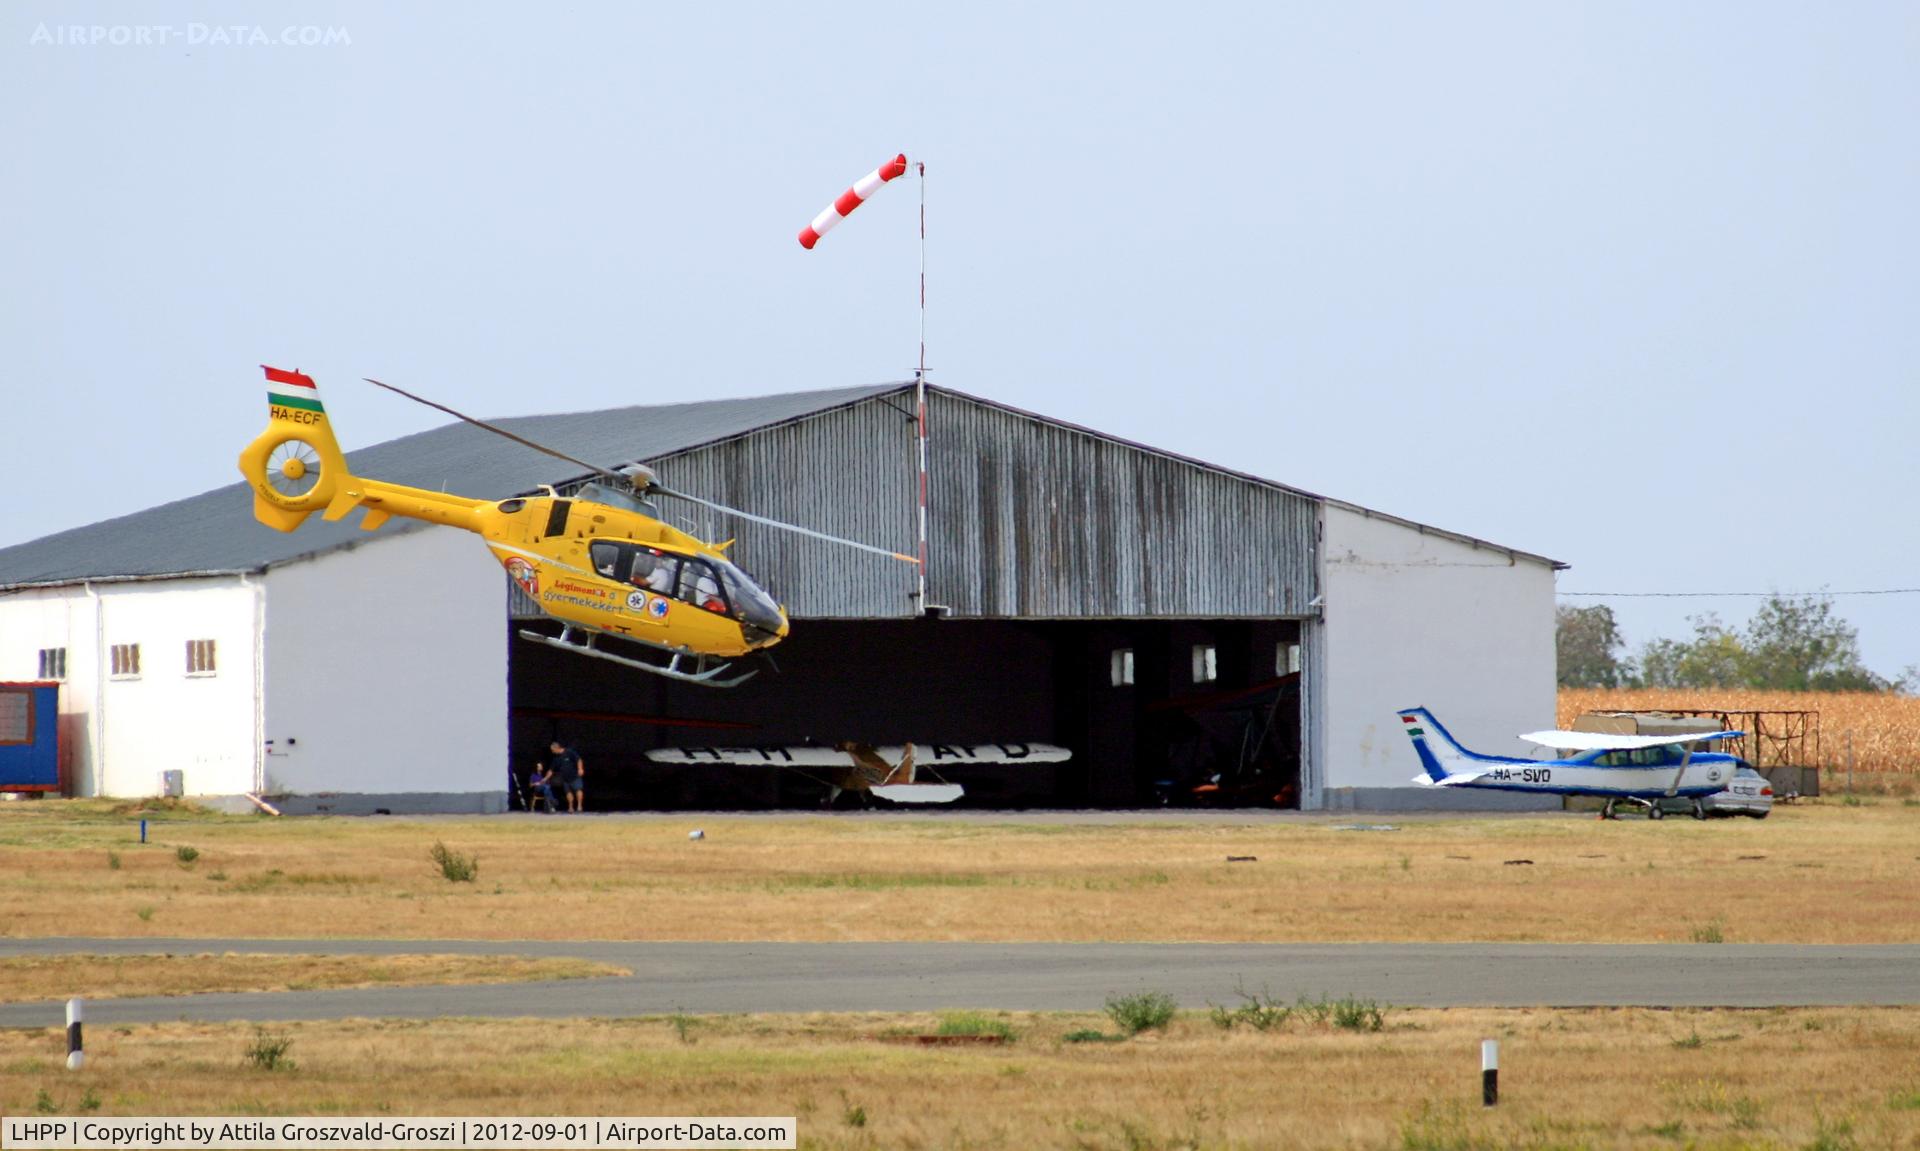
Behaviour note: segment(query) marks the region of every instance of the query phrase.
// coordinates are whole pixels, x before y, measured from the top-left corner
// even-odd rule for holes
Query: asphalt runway
[[[1109,995],[1149,990],[1171,993],[1186,1007],[1236,1002],[1238,986],[1286,998],[1355,995],[1398,1006],[1709,1006],[1742,1007],[1920,1003],[1920,945],[1207,944],[1067,943],[673,943],[576,941],[137,939],[0,939],[0,955],[270,953],[337,954],[503,954],[580,957],[628,967],[629,977],[532,983],[180,996],[91,1001],[89,1022],[322,1020],[355,1017],[619,1017],[671,1013],[918,1011],[942,1009],[1098,1010]],[[43,1027],[61,1022],[59,1003],[0,1004],[0,1027]]]

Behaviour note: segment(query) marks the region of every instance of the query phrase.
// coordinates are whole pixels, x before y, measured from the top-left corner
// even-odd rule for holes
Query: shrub
[[[1693,927],[1690,931],[1691,942],[1716,944],[1724,942],[1724,933],[1718,920],[1710,923]]]
[[[692,1034],[699,1021],[695,1017],[682,1013],[677,1012],[668,1016],[669,1024],[673,1027],[680,1042],[691,1045],[696,1042]]]
[[[265,1071],[293,1070],[297,1065],[286,1056],[293,1042],[291,1037],[268,1032],[263,1028],[256,1028],[254,1037],[245,1054],[245,1063],[255,1069]]]
[[[122,866],[122,861],[119,853],[112,851],[107,851],[107,865],[110,870],[119,870]]]
[[[451,882],[472,882],[477,878],[478,865],[477,856],[463,855],[453,851],[437,840],[430,852],[433,862],[437,864],[444,878]]]
[[[1144,992],[1132,995],[1109,997],[1104,1010],[1124,1034],[1130,1036],[1148,1029],[1164,1029],[1177,1011],[1177,1002],[1170,996],[1160,992]]]
[[[1120,1042],[1124,1037],[1112,1035],[1096,1029],[1080,1029],[1066,1033],[1062,1038],[1064,1043],[1093,1043]]]
[[[175,857],[181,865],[190,865],[198,859],[199,855],[197,848],[187,845],[176,846]]]
[[[1384,1014],[1375,1001],[1358,999],[1351,995],[1331,1003],[1331,1020],[1334,1027],[1345,1030],[1378,1032],[1384,1028]]]
[[[1233,1009],[1211,1003],[1209,1017],[1216,1026],[1225,1029],[1244,1024],[1262,1032],[1284,1027],[1292,1017],[1294,1009],[1271,996],[1270,992],[1250,993],[1242,986],[1236,988],[1236,993],[1242,1000],[1241,1006]]]

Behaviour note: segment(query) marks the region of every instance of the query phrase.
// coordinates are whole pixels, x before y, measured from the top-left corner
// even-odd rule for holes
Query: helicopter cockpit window
[[[677,557],[648,548],[641,548],[635,552],[629,582],[657,593],[669,595],[673,594],[675,585],[675,568],[680,562]]]
[[[597,574],[608,579],[620,579],[618,574],[621,555],[621,549],[619,545],[609,542],[596,542],[591,546],[590,553],[593,566]]]
[[[744,623],[771,634],[778,633],[785,622],[777,603],[744,572],[730,562],[718,561],[714,565],[721,575],[733,607],[735,617]]]
[[[719,579],[712,567],[704,560],[689,558],[682,561],[678,589],[674,594],[678,598],[707,610],[722,614],[729,614],[726,602],[723,596]]]

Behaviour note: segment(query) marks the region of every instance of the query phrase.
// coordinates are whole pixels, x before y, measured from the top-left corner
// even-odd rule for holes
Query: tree
[[[1739,686],[1747,682],[1749,655],[1740,637],[1727,628],[1712,612],[1689,618],[1695,633],[1690,641],[1657,639],[1644,646],[1640,660],[1640,673],[1646,686],[1673,688],[1719,688]]]
[[[1889,691],[1897,687],[1860,663],[1857,630],[1835,613],[1829,596],[1772,596],[1765,600],[1739,632],[1732,631],[1711,613],[1689,618],[1695,632],[1690,640],[1657,639],[1644,646],[1639,660],[1641,676],[1648,687],[1709,688],[1741,687],[1790,691]]]
[[[1865,667],[1860,661],[1857,629],[1835,614],[1831,599],[1824,596],[1786,597],[1774,594],[1758,608],[1745,629],[1745,645],[1749,658],[1748,684],[1756,688],[1795,691],[1886,691],[1890,683]]]
[[[1626,646],[1611,609],[1603,604],[1582,608],[1560,606],[1556,611],[1557,678],[1562,687],[1619,687],[1630,681],[1630,670],[1615,654]]]

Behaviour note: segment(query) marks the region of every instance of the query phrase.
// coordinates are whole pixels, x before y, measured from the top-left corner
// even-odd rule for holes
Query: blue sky
[[[1920,329],[1919,7],[1908,4],[1652,4],[861,6],[178,5],[162,3],[0,7],[0,126],[8,143],[0,292],[0,469],[15,497],[0,520],[2,545],[230,483],[236,450],[259,429],[257,362],[299,366],[320,378],[349,447],[432,426],[437,417],[356,381],[372,374],[489,415],[835,386],[908,376],[916,354],[914,184],[895,182],[809,254],[793,234],[843,186],[897,150],[927,163],[930,364],[934,381],[1570,562],[1564,591],[1843,589],[1920,585],[1920,541],[1911,525]],[[1920,595],[1841,599],[1877,671],[1920,662]],[[1690,611],[1743,619],[1752,600],[1619,602],[1633,641],[1680,632]],[[212,28],[231,27],[344,29],[333,45],[218,43]],[[162,44],[72,43],[71,26],[171,28]]]

